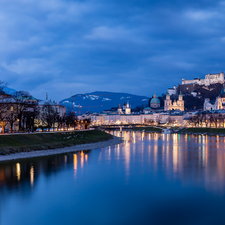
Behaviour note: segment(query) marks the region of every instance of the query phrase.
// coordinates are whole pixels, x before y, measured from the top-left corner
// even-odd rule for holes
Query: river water
[[[169,224],[176,225],[189,224],[194,225],[205,224],[225,224],[225,137],[197,135],[159,134],[132,131],[123,133],[124,143],[118,145],[95,150],[84,149],[84,151],[32,159],[0,164],[0,225],[7,225],[27,224],[31,225],[86,224],[90,225],[133,224]],[[114,135],[120,136],[120,132],[112,131]]]

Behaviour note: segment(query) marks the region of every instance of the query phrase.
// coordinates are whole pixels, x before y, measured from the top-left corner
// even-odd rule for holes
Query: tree
[[[25,110],[23,114],[23,118],[25,118],[26,125],[26,129],[27,128],[33,131],[34,129],[34,123],[35,119],[37,119],[39,115],[39,109],[37,105],[32,105],[32,108],[29,108],[29,110]]]
[[[13,96],[15,103],[15,108],[17,116],[17,118],[19,122],[19,130],[24,129],[24,126],[26,122],[26,117],[24,116],[24,112],[30,112],[34,111],[35,108],[37,104],[29,101],[29,97],[33,97],[28,93],[30,92],[22,91],[17,91]],[[33,113],[27,113],[27,115],[31,115]]]
[[[59,129],[64,127],[64,125],[66,122],[66,116],[65,115],[63,116],[58,115],[57,118],[57,126],[58,124],[57,129],[58,131]]]
[[[77,117],[74,112],[70,112],[66,117],[66,121],[67,129],[69,128],[67,127],[74,127],[74,129],[77,125],[77,120],[78,122]]]
[[[81,124],[83,124],[83,128],[86,129],[88,129],[91,123],[91,119],[90,118],[87,118],[83,119]]]
[[[13,126],[14,124],[18,119],[18,115],[15,107],[11,106],[9,111],[7,113],[6,120],[8,124],[9,122],[10,126],[10,131],[12,134],[13,130]]]
[[[53,106],[48,102],[46,102],[42,107],[42,112],[40,113],[41,119],[43,123],[48,129],[50,128],[56,123],[59,116],[59,114],[54,106]]]

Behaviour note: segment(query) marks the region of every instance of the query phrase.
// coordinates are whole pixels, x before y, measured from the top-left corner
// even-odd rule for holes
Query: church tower
[[[184,111],[184,103],[182,93],[180,92],[177,103],[178,107],[179,110]]]
[[[129,102],[128,100],[127,105],[125,110],[125,114],[131,114],[131,108],[129,106]]]
[[[117,112],[119,113],[117,114],[123,114],[122,108],[120,104],[119,104]]]
[[[172,101],[171,101],[169,93],[167,92],[166,96],[166,100],[164,100],[164,111],[172,110],[171,109]]]

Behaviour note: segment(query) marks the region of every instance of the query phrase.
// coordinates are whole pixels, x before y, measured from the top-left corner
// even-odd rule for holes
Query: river
[[[11,162],[0,163],[0,225],[7,225],[37,225],[79,224],[97,225],[156,224],[186,224],[196,225],[203,224],[225,224],[225,137],[196,135],[162,134],[132,131],[120,133],[116,131],[111,131],[115,136],[124,136],[124,143],[114,146],[94,150],[84,149],[83,151]]]

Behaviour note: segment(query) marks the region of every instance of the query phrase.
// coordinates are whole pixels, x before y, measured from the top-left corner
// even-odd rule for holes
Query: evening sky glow
[[[224,51],[225,43],[225,1],[197,1],[192,0],[184,1],[175,0],[171,1],[163,0],[152,1],[148,0],[109,0],[105,1],[91,0],[84,1],[48,0],[31,1],[25,0],[1,0],[0,5],[0,52],[1,70],[0,79],[8,83],[9,87],[19,90],[26,90],[36,97],[41,99],[45,98],[45,93],[48,92],[49,97],[58,101],[69,96],[73,93],[85,93],[95,91],[127,92],[133,94],[152,96],[154,92],[158,94],[165,93],[167,88],[181,82],[181,78],[192,79],[197,76],[204,78],[205,74],[212,73],[219,73],[225,69],[225,55]]]

